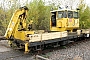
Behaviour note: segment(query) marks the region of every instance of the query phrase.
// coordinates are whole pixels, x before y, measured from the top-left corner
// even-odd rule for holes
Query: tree
[[[50,18],[49,20],[50,14],[50,7],[44,5],[46,4],[41,0],[33,0],[33,2],[32,2],[28,5],[29,9],[28,14],[28,18],[29,22],[31,20],[33,20],[34,28],[35,29],[41,29],[48,30],[49,28],[49,22]]]
[[[3,35],[5,31],[4,24],[3,23],[5,20],[5,16],[6,16],[4,11],[3,8],[0,8],[0,35]]]
[[[79,12],[80,16],[80,28],[89,28],[90,26],[90,8],[84,4],[83,4],[79,6],[80,10]]]

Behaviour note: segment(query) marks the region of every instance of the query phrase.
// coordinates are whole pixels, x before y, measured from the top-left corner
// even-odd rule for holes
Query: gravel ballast
[[[46,53],[47,56],[49,53],[49,57],[48,55],[49,59],[54,60],[90,60],[90,39],[88,40],[80,41],[68,44],[69,45],[65,45],[67,46],[63,49],[56,50],[52,52]]]
[[[62,47],[64,48],[59,47],[55,48],[52,48],[51,51],[45,52],[43,50],[44,54],[40,54],[40,56],[42,56],[51,60],[90,60],[90,39],[86,40],[84,40],[71,43],[65,46]],[[0,52],[0,60],[35,60],[35,55],[30,53],[26,55],[22,53],[24,52],[20,51],[16,50],[16,51],[12,49],[13,50],[8,51],[10,50],[4,52]],[[1,42],[3,45],[5,47],[4,45],[5,44]],[[5,45],[7,45],[6,42]]]

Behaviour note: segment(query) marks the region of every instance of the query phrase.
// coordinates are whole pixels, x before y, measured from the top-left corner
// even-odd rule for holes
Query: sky
[[[4,6],[8,6],[8,3],[11,3],[6,1],[13,1],[13,0],[0,0],[0,7],[2,5],[2,3],[4,3]],[[20,1],[21,6],[25,6],[25,2],[28,1],[29,2],[33,0],[19,0]],[[85,2],[88,6],[90,6],[90,0],[85,0]],[[48,2],[51,2],[52,0],[42,0],[46,2],[46,6],[48,4]],[[65,5],[65,3],[62,4]],[[53,0],[54,1],[56,2],[55,0]],[[75,7],[74,5],[73,7]],[[15,1],[15,0],[14,0]],[[4,2],[3,1],[4,1]]]
[[[85,0],[85,2],[88,3],[86,4],[90,6],[90,0]]]

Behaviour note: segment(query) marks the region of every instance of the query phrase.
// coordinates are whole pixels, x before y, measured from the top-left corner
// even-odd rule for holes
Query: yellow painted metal
[[[10,39],[12,37],[16,39],[24,41],[27,40],[27,35],[30,34],[34,34],[34,31],[30,31],[30,29],[28,32],[26,24],[26,19],[28,8],[27,10],[24,6],[23,8],[17,9],[13,15],[8,26],[8,27],[4,36],[8,39]],[[20,26],[20,27],[19,28],[19,26]]]
[[[9,47],[10,46],[12,45],[12,41],[8,40]]]
[[[11,19],[7,29],[5,35],[4,35],[7,39],[10,38],[10,37],[14,31],[17,31],[14,29],[18,29],[18,27],[17,27],[19,23],[18,21],[20,20],[18,19],[20,15],[24,13],[25,12],[27,11],[23,9],[21,9],[23,10],[19,9],[17,10],[16,10]]]
[[[20,40],[24,41],[28,40],[27,35],[30,34],[34,34],[34,31],[16,31],[14,34],[14,38]]]
[[[78,29],[79,28],[79,19],[76,20],[72,19],[72,22],[69,22],[69,19],[62,18],[61,20],[57,20],[57,25],[55,27],[51,26],[50,25],[50,30],[53,31],[64,31],[69,30]],[[74,23],[74,21],[78,21],[77,23]]]
[[[68,18],[68,17],[67,18],[59,18],[57,17],[57,13],[58,11],[53,11],[56,12],[56,26],[52,26],[52,22],[50,18],[50,29],[51,31],[66,31],[69,30],[69,31],[73,31],[73,29],[78,29],[79,28],[79,19],[75,19],[75,18]],[[70,11],[74,11],[74,10],[70,10]],[[59,10],[60,11],[60,10]]]
[[[25,43],[25,53],[28,53],[29,51],[28,47],[28,43]]]

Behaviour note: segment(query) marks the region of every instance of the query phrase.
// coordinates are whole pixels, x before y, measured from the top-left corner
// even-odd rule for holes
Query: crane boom
[[[27,7],[23,7],[21,8],[17,10],[16,10],[11,19],[7,29],[5,34],[4,37],[8,39],[8,37],[9,39],[16,30],[17,28],[18,30],[18,24],[19,26],[20,20],[22,17],[24,20],[27,13],[28,8]],[[20,16],[21,16],[21,17],[20,18]]]

